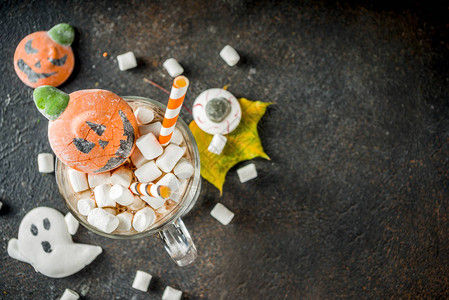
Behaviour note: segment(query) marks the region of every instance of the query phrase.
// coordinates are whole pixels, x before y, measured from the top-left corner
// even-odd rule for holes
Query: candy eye
[[[87,154],[95,147],[95,145],[94,143],[81,138],[74,138],[73,141],[74,144],[77,149],[81,152]]]
[[[33,223],[30,228],[31,233],[35,236],[38,234],[38,229]]]
[[[106,126],[105,125],[97,124],[92,122],[86,121],[87,125],[99,136],[101,136],[104,132],[106,130]]]
[[[43,221],[43,223],[44,229],[49,230],[50,228],[50,222],[48,218],[45,218]]]
[[[57,66],[63,66],[65,64],[67,57],[67,55],[63,55],[65,56],[59,59],[53,59],[49,58],[48,61],[54,65]]]
[[[25,50],[26,54],[34,54],[38,53],[38,49],[34,49],[31,44],[33,40],[28,40],[30,41],[26,42],[25,46]]]

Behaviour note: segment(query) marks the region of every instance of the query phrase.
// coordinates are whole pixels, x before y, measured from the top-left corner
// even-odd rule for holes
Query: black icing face
[[[41,244],[43,251],[47,253],[51,253],[52,251],[51,244],[47,241],[42,241]],[[49,231],[51,227],[51,224],[48,218],[44,218],[42,221],[42,228],[47,231]],[[38,237],[39,235],[39,231],[38,226],[36,226],[33,222],[30,227],[31,234],[34,236]]]

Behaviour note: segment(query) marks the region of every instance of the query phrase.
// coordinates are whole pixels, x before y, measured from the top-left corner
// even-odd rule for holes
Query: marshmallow
[[[183,142],[183,137],[181,131],[179,129],[175,128],[172,134],[171,138],[170,143],[174,144],[179,145]]]
[[[119,224],[116,230],[121,231],[127,231],[131,230],[132,226],[132,222],[133,214],[129,212],[124,212],[119,214],[115,217],[117,217],[119,221]]]
[[[163,148],[153,133],[148,133],[144,135],[139,137],[136,142],[136,146],[138,147],[142,154],[146,159],[151,160],[157,157],[163,153]]]
[[[165,201],[165,199],[158,197],[145,196],[141,196],[141,199],[151,206],[154,210],[158,209],[164,205]]]
[[[137,168],[141,167],[143,165],[148,162],[150,161],[146,159],[145,158],[137,147],[136,146],[133,152],[130,157],[132,162],[135,166]]]
[[[129,187],[131,183],[132,177],[132,171],[122,166],[115,170],[112,174],[110,178],[110,183],[113,185],[119,184],[125,187]]]
[[[163,67],[166,69],[170,76],[174,78],[175,77],[181,75],[184,71],[183,67],[178,63],[176,59],[172,58],[168,58],[163,64]]]
[[[154,114],[153,110],[150,109],[145,107],[138,107],[134,112],[134,114],[139,125],[140,124],[147,124],[154,120]]]
[[[50,173],[54,172],[54,159],[53,154],[49,153],[39,153],[38,156],[38,169],[40,173]]]
[[[84,199],[80,199],[77,204],[77,208],[79,213],[84,216],[87,216],[91,210],[93,210],[96,206],[95,202],[93,199],[87,198],[82,198]]]
[[[138,210],[144,207],[145,206],[145,202],[138,196],[134,196],[134,200],[131,204],[126,207],[131,210]]]
[[[186,179],[182,180],[180,185],[177,191],[173,192],[171,196],[170,195],[170,199],[176,202],[179,202],[182,197],[186,186],[187,186],[188,180],[184,180]]]
[[[237,64],[240,59],[240,57],[236,50],[230,46],[228,45],[227,45],[220,51],[220,55],[223,60],[231,67]]]
[[[173,192],[177,191],[178,189],[181,185],[180,181],[178,180],[174,174],[170,173],[168,173],[160,179],[157,183],[159,185],[163,185],[168,186],[171,190]]]
[[[110,214],[114,215],[115,217],[116,215],[117,214],[115,209],[113,208],[107,207],[102,209],[104,210]]]
[[[89,189],[88,190],[81,192],[77,194],[79,200],[80,199],[87,198],[91,198],[92,196],[92,191],[93,190]]]
[[[143,271],[138,270],[134,279],[132,286],[135,289],[145,292],[147,292],[150,282],[153,276]]]
[[[111,186],[108,184],[103,184],[96,187],[95,186],[94,193],[97,206],[101,208],[104,207],[115,207],[116,203],[115,200],[111,199],[109,195]]]
[[[227,140],[228,139],[224,136],[219,134],[215,134],[211,142],[208,147],[208,151],[217,155],[220,155],[222,152],[224,147],[225,147]]]
[[[180,300],[182,296],[182,291],[175,289],[169,286],[167,286],[163,293],[162,298],[162,300]]]
[[[180,147],[176,145],[172,144],[169,144],[165,149],[162,155],[157,158],[156,163],[156,164],[162,171],[167,173],[171,171],[184,154],[184,150]]]
[[[136,58],[133,52],[128,52],[117,56],[118,65],[120,70],[123,71],[134,68],[138,65],[137,64]]]
[[[194,168],[192,164],[187,159],[183,158],[181,158],[181,159],[176,165],[174,169],[174,174],[179,178],[184,179],[189,178],[193,175],[194,171]]]
[[[134,196],[130,190],[124,186],[123,186],[119,184],[115,184],[110,188],[109,195],[110,199],[118,203],[118,204],[126,206],[131,204],[134,200]]]
[[[234,216],[234,213],[232,212],[223,205],[221,203],[217,203],[210,213],[214,218],[224,225],[228,225],[230,223]]]
[[[73,169],[68,169],[68,177],[74,191],[75,192],[80,192],[88,189],[89,187],[86,174]]]
[[[110,172],[103,172],[105,173],[92,174],[88,174],[88,183],[91,189],[102,184],[109,184],[111,175]]]
[[[74,235],[77,231],[79,226],[79,222],[70,212],[66,214],[64,218],[68,229],[68,232],[72,235]]]
[[[143,231],[153,224],[156,218],[155,212],[150,208],[149,207],[145,207],[140,210],[136,212],[132,221],[132,225],[135,230],[139,232]]]
[[[255,165],[255,164],[252,163],[238,169],[237,172],[240,182],[243,183],[248,181],[257,177],[257,171]]]
[[[87,219],[88,223],[103,231],[107,233],[111,233],[113,231],[117,228],[119,223],[119,219],[115,216],[109,213],[103,209],[101,208],[96,208],[89,212]]]
[[[150,182],[156,179],[160,176],[162,175],[162,173],[156,165],[155,161],[151,161],[136,169],[134,173],[140,182]]]
[[[60,299],[61,300],[78,300],[79,298],[79,294],[74,291],[70,289],[65,289],[64,293],[63,294]]]
[[[144,125],[139,126],[139,130],[140,136],[147,134],[151,132],[154,136],[158,138],[161,130],[162,126],[161,122],[158,121],[150,124]]]

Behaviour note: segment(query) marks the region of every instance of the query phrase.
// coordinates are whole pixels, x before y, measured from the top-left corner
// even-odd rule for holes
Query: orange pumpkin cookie
[[[43,86],[35,89],[33,96],[36,105],[40,112],[50,120],[48,134],[51,147],[58,158],[72,168],[87,173],[100,173],[114,169],[122,165],[131,154],[134,148],[138,130],[137,122],[130,106],[119,96],[109,91],[103,90],[80,90],[69,95],[51,86]]]
[[[68,24],[63,23],[55,26],[49,31],[41,31],[33,33],[25,37],[19,44],[16,49],[14,56],[14,68],[19,78],[27,85],[34,88],[44,85],[58,86],[67,80],[74,68],[74,54],[70,46],[74,38],[74,29]]]

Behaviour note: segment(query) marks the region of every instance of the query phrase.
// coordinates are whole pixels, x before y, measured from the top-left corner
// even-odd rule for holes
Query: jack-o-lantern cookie
[[[40,112],[50,120],[49,124],[48,133],[50,144],[56,156],[70,167],[79,171],[87,173],[100,173],[114,169],[122,165],[131,154],[134,148],[138,130],[137,122],[130,106],[119,96],[109,91],[103,90],[82,90],[74,92],[69,95],[51,86],[43,86],[35,89],[33,96],[36,105]]]
[[[35,32],[25,37],[19,44],[16,49],[14,56],[14,68],[19,78],[27,85],[34,88],[44,85],[58,86],[67,80],[74,68],[74,55],[71,47],[74,37],[74,28],[68,24],[63,23],[55,26],[48,31],[43,31]]]

